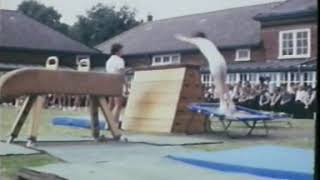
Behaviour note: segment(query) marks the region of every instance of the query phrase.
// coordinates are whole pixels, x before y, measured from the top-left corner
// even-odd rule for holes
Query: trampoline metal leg
[[[241,121],[249,128],[253,127],[247,122],[245,121]]]
[[[225,121],[226,119],[222,117],[219,118],[219,119],[224,129],[224,134],[225,132],[227,136],[232,137],[234,137],[230,135],[232,134],[229,133],[229,127],[231,126],[232,122],[233,121],[228,121],[227,125]]]
[[[267,126],[267,122],[265,121],[263,121],[264,126],[266,134],[266,137],[269,133],[269,127]]]
[[[212,123],[209,117],[206,117],[204,125],[205,127],[205,131],[209,133],[217,133],[215,132],[217,131],[213,130],[212,125]]]
[[[250,128],[249,133],[248,131],[247,136],[251,135],[255,127],[256,127],[257,121],[253,121],[253,123],[251,127]]]

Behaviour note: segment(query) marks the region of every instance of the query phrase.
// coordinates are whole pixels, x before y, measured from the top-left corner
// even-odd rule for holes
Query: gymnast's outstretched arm
[[[184,36],[180,34],[176,34],[174,37],[178,40],[192,44],[196,44],[194,40],[192,39],[194,38],[191,38]]]

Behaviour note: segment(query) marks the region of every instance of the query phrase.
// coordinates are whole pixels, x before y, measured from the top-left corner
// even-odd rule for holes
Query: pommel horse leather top
[[[120,75],[92,72],[83,72],[68,70],[64,70],[54,71],[45,69],[37,68],[27,69],[21,69],[12,71],[4,75],[0,79],[0,99],[12,98],[16,98],[21,96],[38,95],[54,94],[75,95],[83,95],[106,96],[122,96],[122,86],[124,82],[124,77]]]
[[[37,68],[27,68],[12,71],[7,73],[0,78],[0,100],[4,100],[16,98],[23,96],[27,97],[16,118],[15,124],[13,125],[8,142],[12,142],[18,135],[30,111],[36,102],[38,97],[42,95],[52,94],[69,95],[87,95],[90,99],[90,113],[92,124],[92,134],[95,139],[99,139],[99,134],[98,109],[100,108],[107,122],[114,139],[120,139],[121,134],[116,124],[115,124],[113,115],[108,107],[106,99],[107,96],[122,96],[122,88],[125,80],[123,75],[112,74],[92,72],[83,72],[67,70],[52,70]],[[36,141],[36,137],[30,134],[29,141]],[[39,119],[38,115],[33,118],[33,124],[37,124],[35,119]]]

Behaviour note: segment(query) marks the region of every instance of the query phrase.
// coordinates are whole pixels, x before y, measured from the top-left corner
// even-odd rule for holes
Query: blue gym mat
[[[61,126],[79,129],[90,129],[91,127],[91,121],[87,119],[81,118],[63,117],[57,117],[52,120],[52,124],[56,126]],[[100,130],[104,130],[106,127],[106,123],[102,121],[99,121],[99,126]]]
[[[218,152],[192,153],[167,155],[167,158],[183,162],[188,164],[219,171],[239,173],[246,173],[254,175],[278,179],[303,180],[309,180],[313,179],[314,153],[312,150],[306,150],[293,148],[289,148],[277,146],[256,146],[258,147],[243,148]]]

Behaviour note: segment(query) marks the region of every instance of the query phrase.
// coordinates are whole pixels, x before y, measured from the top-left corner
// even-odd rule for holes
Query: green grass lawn
[[[214,139],[224,141],[224,143],[218,146],[216,145],[208,145],[186,146],[187,150],[193,151],[197,150],[208,151],[214,151],[259,145],[268,144],[273,144],[277,145],[310,149],[314,149],[314,129],[315,125],[314,120],[304,119],[297,120],[291,120],[293,127],[289,128],[285,123],[273,124],[270,130],[270,134],[268,137],[231,139],[224,136],[208,135]],[[71,111],[49,110],[44,110],[42,116],[42,124],[40,130],[39,136],[45,138],[57,138],[61,139],[66,138],[73,138],[90,137],[91,135],[90,130],[71,129],[67,128],[55,127],[51,124],[51,119],[57,116],[88,116],[88,112],[84,111]],[[59,162],[59,160],[46,154],[40,154],[36,155],[16,156],[0,157],[0,179],[7,180],[13,179],[16,172],[22,167],[39,166]],[[0,107],[0,133],[1,139],[6,139],[12,125],[17,114],[17,109]],[[29,118],[27,121],[21,132],[20,137],[25,138],[27,137],[29,122]]]
[[[38,155],[33,155],[15,156],[1,157],[0,160],[1,161],[0,165],[0,179],[6,179],[11,180],[9,179],[14,179],[15,175],[18,171],[20,169],[26,167],[30,167],[41,166],[45,165],[60,162],[57,159],[46,154],[36,154]]]
[[[91,136],[90,130],[75,129],[59,127],[56,127],[51,124],[51,120],[55,117],[60,116],[73,116],[77,117],[82,116],[88,116],[90,113],[83,111],[67,111],[55,110],[51,109],[49,110],[43,110],[41,123],[39,135],[40,138],[55,138],[82,137],[86,137]],[[14,108],[5,107],[0,107],[0,136],[3,140],[8,135],[11,128],[17,115],[18,109]],[[23,138],[27,138],[27,136],[30,124],[30,117],[28,117],[25,124],[22,129],[19,137]]]

